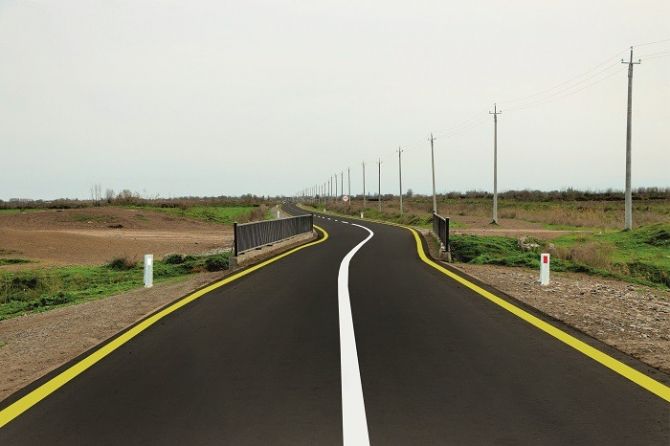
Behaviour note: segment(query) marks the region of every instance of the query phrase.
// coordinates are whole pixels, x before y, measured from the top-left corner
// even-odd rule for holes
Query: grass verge
[[[185,208],[175,207],[135,206],[127,206],[133,209],[141,209],[165,213],[177,217],[185,217],[197,220],[220,224],[231,224],[234,222],[244,222],[265,219],[269,217],[269,212],[264,206],[194,206]]]
[[[50,268],[38,271],[0,272],[0,320],[6,319],[24,314],[44,311],[56,307],[108,296],[140,287],[143,283],[143,264],[122,258],[101,266],[74,266]],[[158,283],[203,271],[215,271],[229,269],[229,253],[195,257],[191,256],[172,255],[154,263],[154,281]]]
[[[31,261],[26,259],[16,258],[0,258],[0,266],[8,265],[19,264],[31,263]]]
[[[658,287],[670,288],[670,224],[660,223],[639,228],[633,231],[592,234],[573,234],[560,237],[549,242],[540,240],[526,239],[525,246],[516,239],[507,237],[466,235],[452,236],[451,241],[452,254],[455,260],[467,263],[539,268],[539,252],[548,252],[552,254],[552,270],[580,272]]]

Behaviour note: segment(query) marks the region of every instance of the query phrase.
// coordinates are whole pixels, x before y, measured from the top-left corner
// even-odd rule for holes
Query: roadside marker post
[[[146,254],[144,257],[144,288],[151,288],[153,285],[153,254]]]
[[[542,253],[540,263],[540,284],[543,286],[549,285],[550,281],[550,254],[546,253]]]

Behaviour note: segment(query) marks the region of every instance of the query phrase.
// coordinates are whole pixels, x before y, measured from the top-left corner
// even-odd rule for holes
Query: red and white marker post
[[[546,253],[542,253],[540,261],[540,284],[544,286],[548,285],[550,282],[550,254]]]

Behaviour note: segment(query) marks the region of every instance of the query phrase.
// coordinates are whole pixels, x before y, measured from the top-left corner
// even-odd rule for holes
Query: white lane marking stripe
[[[369,232],[369,236],[353,248],[344,258],[341,263],[338,276],[338,296],[340,335],[341,360],[342,400],[343,442],[345,446],[369,445],[369,438],[363,394],[352,317],[349,290],[349,265],[352,258],[361,247],[373,237],[374,233],[366,227],[352,223],[352,225],[362,228]]]

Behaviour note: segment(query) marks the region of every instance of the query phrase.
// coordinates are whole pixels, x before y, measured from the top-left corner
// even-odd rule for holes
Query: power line
[[[553,86],[539,91],[535,93],[521,97],[503,101],[500,101],[505,104],[512,104],[516,102],[520,102],[552,91],[556,89],[579,79],[585,76],[589,76],[593,71],[601,71],[603,66],[607,64],[613,64],[613,61],[626,50],[620,50],[615,53],[596,65],[595,65],[590,69],[578,75],[572,77]]]
[[[634,48],[638,48],[639,47],[644,46],[661,43],[668,42],[670,42],[670,38],[666,38],[666,39],[659,40],[645,43],[634,45],[633,46]]]
[[[566,93],[552,98],[546,98],[546,100],[542,100],[523,105],[516,108],[511,108],[512,111],[519,111],[538,106],[560,99],[571,96],[584,90],[600,83],[620,73],[619,71],[613,71],[606,76],[598,80],[586,85],[581,88]]]

